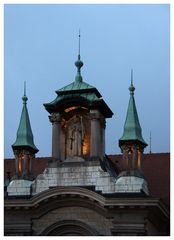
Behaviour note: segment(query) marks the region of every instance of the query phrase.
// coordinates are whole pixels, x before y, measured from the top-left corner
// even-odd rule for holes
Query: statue
[[[75,116],[70,122],[68,129],[67,140],[67,154],[70,156],[82,156],[83,152],[82,150],[83,146],[84,134],[84,127],[82,119],[82,116]]]

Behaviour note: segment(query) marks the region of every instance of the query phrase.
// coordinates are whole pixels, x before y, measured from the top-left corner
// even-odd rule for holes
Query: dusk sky
[[[169,15],[170,7],[166,4],[137,4],[123,5],[115,4],[107,5],[91,4],[85,5],[79,4],[29,5],[5,5],[4,20],[4,125],[4,158],[13,158],[11,145],[15,142],[22,109],[22,99],[25,80],[27,86],[28,108],[35,146],[40,150],[36,156],[41,157],[51,156],[52,126],[48,118],[48,113],[42,105],[56,99],[55,91],[75,80],[76,70],[74,63],[77,59],[78,49],[78,31],[81,30],[81,58],[84,64],[81,70],[84,81],[96,87],[114,114],[111,119],[107,119],[106,132],[106,154],[121,154],[117,141],[122,137],[124,124],[129,100],[129,93],[128,88],[130,84],[131,70],[133,68],[133,80],[135,88],[135,99],[144,140],[149,144],[150,130],[152,137],[152,152],[170,152],[170,146],[170,30]],[[144,151],[149,153],[149,145]]]

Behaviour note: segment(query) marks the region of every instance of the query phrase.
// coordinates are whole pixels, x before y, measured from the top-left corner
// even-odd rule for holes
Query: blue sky
[[[106,154],[117,154],[121,152],[118,146],[118,139],[122,136],[129,98],[130,73],[132,68],[134,72],[135,98],[144,140],[149,143],[150,130],[152,134],[152,152],[168,152],[170,144],[170,66],[170,51],[169,46],[170,42],[169,5],[138,4],[122,5],[117,4],[107,5],[84,5],[70,4],[62,5],[58,4],[54,5],[23,5],[5,5],[4,20],[4,119],[5,126],[4,131],[5,158],[13,157],[11,146],[15,141],[22,108],[23,82],[27,82],[28,107],[35,144],[40,151],[36,156],[51,156],[51,124],[48,119],[48,114],[42,104],[54,100],[56,96],[56,90],[74,81],[76,73],[74,63],[77,58],[78,44],[78,30],[81,29],[81,58],[84,63],[82,74],[84,81],[96,87],[102,95],[105,101],[114,113],[113,119],[107,119],[106,134]],[[144,152],[149,152],[148,146]]]

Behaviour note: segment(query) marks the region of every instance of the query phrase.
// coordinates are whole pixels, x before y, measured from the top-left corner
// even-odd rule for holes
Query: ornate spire
[[[83,65],[83,63],[80,59],[80,39],[81,41],[80,37],[81,39],[80,31],[79,29],[79,39],[78,54],[78,59],[75,63],[75,65],[77,68],[77,74],[75,80],[77,82],[82,82],[83,78],[82,80],[81,72],[81,68]]]
[[[24,83],[24,96],[22,97],[23,103],[23,104],[27,104],[27,101],[28,99],[26,95],[26,80]]]
[[[129,88],[130,94],[133,95],[134,95],[135,87],[133,85],[133,69],[131,69],[131,84]]]
[[[142,136],[142,130],[140,125],[137,111],[135,102],[134,95],[135,88],[133,85],[133,72],[131,69],[131,84],[129,88],[130,94],[129,104],[128,107],[126,119],[124,126],[124,132],[122,137],[119,141],[119,145],[126,141],[137,141],[141,143],[145,148],[147,145]]]
[[[31,128],[29,116],[27,106],[27,101],[28,99],[26,95],[26,83],[24,83],[24,96],[22,97],[23,103],[23,107],[22,111],[19,125],[17,133],[17,137],[15,142],[12,146],[13,150],[16,150],[20,148],[21,149],[25,149],[23,150],[29,149],[34,153],[38,152],[38,150],[34,144],[32,131]]]

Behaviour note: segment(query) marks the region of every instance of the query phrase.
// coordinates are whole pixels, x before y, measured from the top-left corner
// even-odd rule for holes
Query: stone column
[[[65,129],[64,128],[65,124],[64,120],[62,121],[61,121],[60,136],[60,143],[61,147],[60,152],[60,158],[63,162],[65,159]]]
[[[128,149],[126,147],[122,147],[123,153],[122,164],[121,165],[122,171],[127,171],[129,168],[129,162],[128,153]]]
[[[60,160],[60,153],[61,149],[60,138],[60,126],[61,128],[60,124],[61,124],[60,118],[60,114],[58,113],[52,113],[50,117],[49,115],[50,122],[52,122],[52,158],[56,160]]]
[[[32,173],[32,161],[33,155],[31,156],[29,156],[29,173]]]
[[[102,132],[101,147],[101,158],[103,161],[103,157],[105,156],[105,135],[106,121],[104,117],[103,116],[102,125]]]
[[[15,173],[18,177],[19,175],[19,158],[17,154],[15,154]]]
[[[137,147],[135,146],[133,147],[132,156],[132,170],[134,170],[138,169],[138,154]]]
[[[142,169],[142,154],[143,154],[142,150],[138,150],[138,169],[141,173]]]
[[[100,157],[101,155],[101,130],[100,119],[100,115],[98,110],[92,110],[90,111],[91,121],[91,128],[90,145],[90,157]]]

